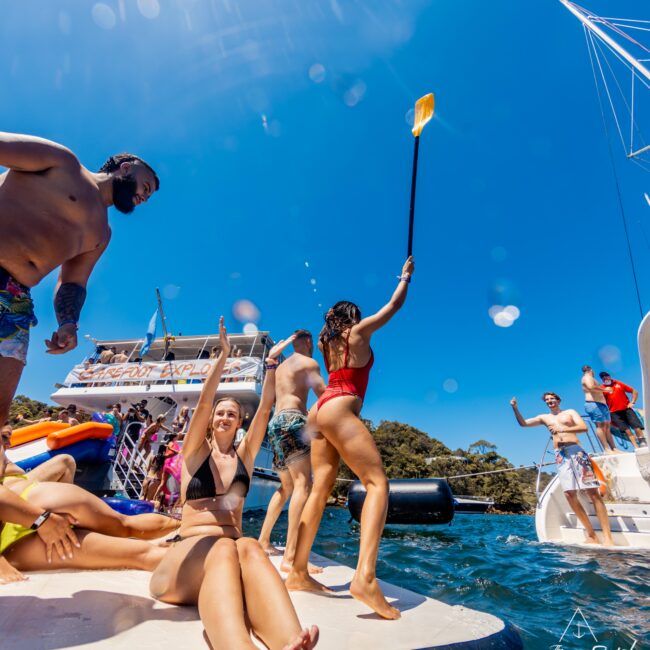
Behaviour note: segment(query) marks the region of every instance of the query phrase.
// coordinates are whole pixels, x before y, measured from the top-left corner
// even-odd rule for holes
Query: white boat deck
[[[102,650],[162,650],[166,648],[208,648],[196,608],[171,606],[153,600],[148,593],[149,573],[137,571],[70,571],[31,573],[28,581],[2,586],[0,593],[0,626],[3,648],[21,648],[25,650],[62,650],[68,648]],[[460,606],[451,606],[386,583],[381,583],[389,600],[402,611],[400,621],[383,621],[350,596],[347,590],[353,570],[315,555],[314,561],[324,567],[323,582],[338,592],[334,598],[305,593],[291,593],[303,625],[317,624],[322,632],[318,648],[325,650],[339,650],[369,648],[380,650],[443,648],[501,649],[522,647],[518,637],[497,617]]]

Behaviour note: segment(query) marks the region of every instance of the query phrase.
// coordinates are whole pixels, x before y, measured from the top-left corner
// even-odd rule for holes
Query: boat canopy
[[[208,357],[213,347],[219,348],[219,334],[207,334],[205,335],[160,337],[153,340],[147,353],[141,359],[145,361],[162,361],[169,352],[173,352],[175,360],[189,360]],[[260,331],[254,334],[229,334],[229,339],[232,347],[231,356],[242,356],[264,358],[274,343],[267,331]],[[94,359],[102,348],[108,349],[115,347],[118,353],[125,349],[130,361],[141,358],[140,351],[146,339],[125,339],[103,340],[90,339],[96,346],[96,350],[87,358]]]

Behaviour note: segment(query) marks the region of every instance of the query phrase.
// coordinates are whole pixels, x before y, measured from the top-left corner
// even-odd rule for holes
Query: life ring
[[[604,497],[607,493],[607,482],[604,475],[602,471],[596,462],[591,458],[590,459],[591,463],[594,474],[599,483],[599,487],[598,489],[600,497]]]

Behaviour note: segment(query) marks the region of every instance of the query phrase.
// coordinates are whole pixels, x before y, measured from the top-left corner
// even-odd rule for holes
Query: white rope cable
[[[625,236],[638,304],[640,313],[642,319],[645,312],[644,313],[637,276],[631,245],[619,181],[610,140],[602,101],[598,84],[591,50],[588,45],[589,56],[595,83],[603,127],[607,144],[610,162],[614,178],[618,203]],[[594,54],[597,55],[594,46]]]
[[[614,119],[621,141],[624,151],[626,147],[624,139],[620,126],[609,90],[608,84],[601,65],[591,31],[588,31],[588,38],[593,49],[593,53],[597,62],[610,105]],[[599,82],[595,79],[597,86]],[[590,51],[590,59],[591,57],[591,49]]]
[[[632,29],[650,32],[650,28],[644,27],[635,26],[631,25],[627,25],[618,23],[611,23],[619,27],[627,28],[628,29]]]
[[[599,20],[612,21],[620,21],[636,23],[641,23],[650,24],[650,20],[642,19],[615,18],[613,17],[598,17]]]
[[[631,103],[630,101],[631,109],[630,132],[630,154],[634,153],[634,129],[635,125],[634,120],[634,84],[635,76],[633,73],[631,76]]]
[[[606,46],[612,54],[614,54],[619,61],[629,70],[633,72],[644,85],[650,90],[650,84],[644,77],[640,75],[638,71],[613,48],[612,48],[610,44],[605,41],[596,34],[594,34],[589,30],[590,35],[593,39],[594,35],[598,40],[598,42]],[[637,59],[640,61],[644,61],[646,60]]]
[[[629,115],[630,115],[630,155],[634,150],[632,145],[634,129],[636,129],[639,134],[645,147],[645,141],[642,133],[638,126],[634,120],[634,71],[630,68],[628,69],[632,70],[632,96],[631,105],[628,104],[624,91],[619,83],[615,73],[601,48],[600,44],[596,42],[600,50],[604,60],[608,67],[613,79],[617,86]],[[624,144],[624,151],[626,148]]]

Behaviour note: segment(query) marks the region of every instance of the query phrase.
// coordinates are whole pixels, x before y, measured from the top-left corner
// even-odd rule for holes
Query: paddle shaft
[[[416,186],[417,168],[418,160],[419,144],[420,136],[415,137],[413,162],[411,192],[410,202],[409,223],[408,245],[407,256],[409,258],[412,254],[413,239],[414,217]]]

